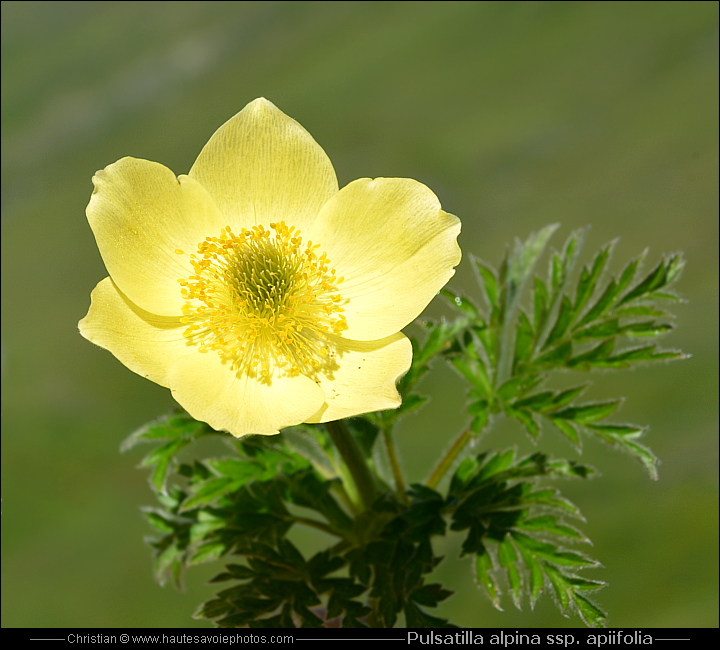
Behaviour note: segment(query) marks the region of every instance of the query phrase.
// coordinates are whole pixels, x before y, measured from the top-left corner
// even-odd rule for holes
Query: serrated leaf
[[[619,319],[616,318],[595,323],[574,332],[572,338],[579,341],[587,339],[607,338],[619,335],[622,331]]]
[[[567,616],[569,607],[571,602],[571,593],[564,576],[560,571],[547,562],[542,562],[544,572],[553,586],[558,603],[562,613]]]
[[[437,606],[438,603],[446,599],[453,594],[453,592],[444,588],[442,585],[435,583],[433,584],[425,585],[420,588],[413,591],[411,597],[416,602],[421,605],[433,607]]]
[[[476,554],[475,561],[475,572],[477,581],[484,589],[496,609],[503,612],[500,602],[500,591],[497,583],[493,575],[493,569],[492,560],[486,549],[484,548]]]
[[[606,613],[586,598],[579,594],[574,593],[573,598],[573,602],[578,611],[579,615],[587,626],[593,628],[604,628],[607,624],[608,618]]]
[[[586,390],[589,384],[586,383],[563,390],[555,394],[553,398],[552,410],[556,410],[571,403],[573,401]]]
[[[518,319],[515,340],[514,365],[515,370],[517,370],[518,363],[527,361],[532,357],[534,338],[535,334],[531,323],[524,311],[520,310],[518,315]]]
[[[239,479],[232,479],[225,477],[218,477],[207,481],[199,486],[193,495],[184,502],[181,507],[181,512],[189,511],[195,508],[208,505],[223,496],[231,494],[241,487],[249,478],[245,480]]]
[[[651,292],[663,287],[667,284],[667,268],[665,260],[661,260],[655,268],[639,283],[618,300],[618,305],[622,305],[637,299]]]
[[[579,424],[584,425],[604,419],[613,413],[623,400],[611,400],[604,402],[589,403],[577,406],[569,407],[562,410],[553,412],[552,417],[554,424],[557,419],[569,420]]]
[[[530,274],[538,259],[544,250],[550,238],[560,225],[552,224],[543,228],[536,233],[531,234],[525,242],[516,239],[508,273],[508,281],[517,287],[521,286]]]
[[[515,402],[512,406],[515,409],[530,409],[536,411],[541,411],[548,407],[552,406],[555,393],[551,391],[545,391],[524,398]]]
[[[634,439],[639,437],[645,432],[645,428],[634,425],[597,424],[592,424],[589,428],[596,431],[608,434],[614,437],[617,436],[627,439]]]
[[[613,278],[609,283],[605,290],[585,314],[575,325],[574,329],[577,330],[585,326],[599,318],[609,311],[615,302],[621,290],[619,286]]]
[[[191,557],[189,563],[191,565],[195,565],[216,560],[222,556],[227,550],[226,545],[222,542],[207,542],[207,543],[200,545],[196,551]]]
[[[526,384],[526,377],[515,377],[503,383],[497,390],[497,395],[504,401],[508,401],[514,398]]]
[[[499,288],[498,279],[493,269],[486,265],[479,259],[472,257],[473,265],[479,277],[484,296],[489,307],[493,310],[498,306]]]
[[[508,413],[522,422],[530,436],[536,440],[539,436],[540,432],[540,428],[538,423],[531,412],[525,409],[514,409]]]
[[[539,357],[534,361],[535,365],[540,367],[547,366],[563,366],[571,356],[573,351],[572,344],[566,341],[557,346]]]
[[[565,419],[551,417],[551,421],[555,427],[559,429],[573,444],[578,450],[581,446],[579,435],[577,430],[573,424]]]
[[[625,335],[633,337],[656,337],[674,329],[674,325],[667,323],[656,323],[652,321],[647,322],[641,322],[633,323],[623,326],[622,330]]]
[[[474,478],[470,482],[469,487],[473,488],[478,486],[495,475],[510,467],[515,459],[516,450],[511,448],[502,453],[496,453],[488,458]]]
[[[458,466],[451,480],[449,491],[449,496],[457,493],[464,489],[471,477],[477,469],[479,467],[482,457],[466,457]]]
[[[166,488],[166,484],[167,474],[176,454],[186,446],[188,445],[190,441],[182,438],[177,438],[166,443],[149,454],[141,461],[141,466],[148,467],[154,466],[150,481],[156,492],[164,492]]]
[[[529,574],[530,603],[533,608],[543,590],[544,584],[544,574],[540,563],[530,550],[519,544],[518,549],[522,557]]]
[[[506,535],[499,545],[498,550],[498,560],[500,564],[506,571],[513,602],[518,609],[520,609],[520,598],[523,586],[520,572],[518,568],[518,563],[519,559],[516,551],[510,540],[510,536]]]
[[[449,289],[445,288],[440,291],[440,295],[447,299],[449,303],[459,310],[468,317],[474,320],[480,317],[480,312],[477,306],[468,298],[460,295]]]
[[[517,526],[517,528],[527,531],[543,532],[549,534],[565,537],[585,542],[590,541],[576,529],[567,525],[559,523],[558,517],[551,515],[543,515],[527,519]]]
[[[466,355],[462,356],[453,357],[450,361],[453,366],[478,392],[482,396],[488,399],[492,394],[492,387],[488,377],[487,371],[481,360],[477,358],[470,358]]]
[[[533,306],[534,326],[535,332],[540,332],[543,328],[548,314],[549,304],[549,295],[546,284],[539,277],[535,277],[534,281]]]
[[[643,464],[653,480],[657,480],[658,476],[657,468],[658,462],[657,458],[650,449],[635,441],[645,431],[641,427],[637,427],[632,425],[605,425],[591,424],[587,429],[594,432],[599,436],[611,444],[618,447],[633,456]]]
[[[608,360],[614,349],[615,343],[615,339],[608,339],[587,351],[572,358],[567,361],[567,367],[582,370],[588,370],[594,367],[602,367],[608,364]]]
[[[174,411],[144,425],[131,434],[120,446],[121,453],[143,442],[149,442],[180,437],[197,437],[203,434],[216,433],[206,424],[195,420],[186,413]]]
[[[410,394],[403,398],[401,405],[394,411],[398,416],[404,414],[414,411],[422,407],[430,398],[416,394]]]
[[[578,284],[574,308],[574,312],[575,316],[579,315],[587,302],[594,292],[598,281],[603,273],[606,267],[611,254],[617,242],[614,241],[602,248],[595,258],[589,270],[586,267],[581,274],[581,278]]]
[[[148,509],[144,509],[143,513],[150,524],[157,530],[163,533],[170,534],[174,532],[175,528],[166,518],[163,513]]]
[[[666,311],[658,309],[651,305],[640,304],[617,309],[616,308],[613,312],[615,316],[626,318],[638,318],[642,317],[655,318],[662,318],[671,319],[675,316]]]
[[[560,308],[554,325],[543,346],[543,349],[546,349],[562,339],[572,323],[573,313],[573,308],[572,303],[567,296],[563,296],[560,304]]]
[[[554,475],[588,479],[600,475],[594,467],[578,463],[576,461],[561,459],[556,459],[548,462],[548,467],[551,468]]]
[[[656,352],[657,345],[650,345],[626,350],[608,358],[608,363],[617,367],[625,367],[632,363],[637,363],[662,360],[685,358],[685,354],[675,351],[664,351]]]

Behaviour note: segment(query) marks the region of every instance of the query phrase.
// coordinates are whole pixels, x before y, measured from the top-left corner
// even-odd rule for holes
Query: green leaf
[[[552,403],[552,409],[545,409],[548,410],[556,410],[571,403],[573,401],[586,390],[589,384],[585,383],[580,385],[569,388],[556,393],[553,398]]]
[[[182,504],[181,513],[199,507],[206,506],[224,496],[233,493],[252,477],[248,477],[246,480],[240,479],[232,479],[225,477],[221,477],[208,480],[196,489],[195,493]]]
[[[450,362],[455,369],[476,389],[481,396],[488,398],[492,396],[493,390],[488,375],[487,370],[481,360],[474,355],[465,355],[451,358]]]
[[[143,442],[151,442],[182,437],[193,439],[206,435],[217,433],[206,424],[195,420],[183,411],[176,410],[144,425],[130,435],[122,444],[120,448],[123,452]]]
[[[533,608],[543,590],[544,584],[544,573],[540,562],[531,551],[522,545],[518,545],[517,547],[522,557],[529,575],[529,594],[531,607]]]
[[[539,532],[565,537],[585,542],[590,541],[576,529],[558,522],[558,517],[552,515],[543,515],[534,517],[527,519],[517,526],[520,530]]]
[[[577,331],[573,335],[572,339],[579,341],[586,339],[606,338],[616,336],[622,333],[618,317],[613,319],[597,322]]]
[[[614,367],[627,367],[634,363],[639,363],[662,360],[681,359],[687,357],[682,353],[677,351],[667,350],[656,352],[656,345],[651,345],[627,350],[612,356],[607,359],[607,365]]]
[[[483,459],[482,455],[476,457],[466,457],[458,466],[451,480],[448,494],[453,495],[463,490],[480,465]]]
[[[642,322],[631,323],[623,327],[623,331],[627,336],[640,337],[657,337],[675,328],[672,324],[664,323],[657,323],[653,321],[646,321]]]
[[[555,418],[551,416],[551,421],[573,444],[577,449],[581,448],[580,438],[576,427],[570,422],[565,419],[559,418]]]
[[[584,425],[604,419],[613,413],[623,400],[609,400],[611,401],[582,404],[578,406],[570,407],[552,413],[553,422],[558,419],[569,420],[577,424]]]
[[[453,306],[459,310],[469,318],[473,320],[480,318],[480,312],[478,308],[471,300],[466,297],[462,296],[447,288],[445,288],[440,291],[440,295],[447,299]]]
[[[669,271],[672,265],[673,270],[677,269],[677,265],[673,262],[673,258],[667,261],[663,259],[658,264],[642,281],[620,298],[617,304],[622,305],[642,297],[665,286],[669,283],[670,279]],[[677,278],[677,273],[673,273],[672,279]]]
[[[608,617],[606,613],[582,595],[575,593],[573,599],[574,604],[577,609],[579,614],[586,625],[592,628],[602,628],[606,627],[608,621]]]
[[[549,312],[549,305],[550,299],[546,284],[539,277],[535,277],[534,282],[533,305],[534,327],[535,332],[540,332],[544,328],[546,319]]]
[[[401,405],[395,411],[395,413],[398,417],[405,414],[419,409],[430,399],[427,397],[415,394],[410,394],[403,398]]]
[[[497,276],[493,269],[486,265],[477,258],[471,257],[475,269],[478,275],[485,299],[491,310],[495,310],[498,306],[499,294],[499,286]]]
[[[475,572],[477,581],[484,589],[496,609],[503,612],[500,602],[500,597],[501,593],[493,574],[493,566],[491,557],[484,546],[476,555],[475,560]]]
[[[650,449],[635,441],[646,432],[644,428],[631,425],[590,424],[588,429],[610,444],[621,449],[641,462],[646,469],[653,480],[658,480],[657,466],[659,461]]]
[[[575,298],[573,306],[573,317],[577,318],[585,307],[588,301],[595,291],[598,280],[606,265],[610,253],[611,245],[602,250],[596,257],[591,268],[584,267],[577,285]]]
[[[525,242],[516,239],[508,273],[508,281],[516,287],[522,286],[534,267],[538,259],[544,250],[550,238],[560,225],[558,224],[553,224],[545,227],[536,233],[531,234]]]
[[[228,550],[226,546],[223,542],[209,542],[199,546],[195,553],[190,558],[189,564],[195,565],[216,560],[218,559]]]
[[[520,310],[518,317],[517,327],[515,339],[514,369],[517,373],[520,362],[528,362],[532,355],[535,333],[531,323],[524,311]]]
[[[559,367],[564,366],[572,354],[573,349],[571,342],[564,342],[539,357],[534,361],[534,365],[539,368],[548,367]]]
[[[508,534],[499,545],[498,552],[498,560],[500,564],[506,571],[513,602],[518,609],[520,609],[520,601],[523,585],[521,575],[518,566],[519,558]]]
[[[573,316],[573,304],[567,296],[563,296],[561,302],[559,311],[554,325],[543,346],[544,350],[551,346],[562,339],[569,328],[571,324]]]
[[[594,367],[603,367],[612,365],[609,358],[613,351],[615,346],[615,340],[611,338],[590,349],[583,353],[573,357],[567,361],[567,367],[580,370],[589,370]]]
[[[612,279],[605,290],[600,296],[594,304],[575,325],[574,329],[578,330],[599,318],[609,311],[615,302],[622,288]]]
[[[545,391],[524,398],[517,401],[511,406],[515,409],[528,409],[536,411],[542,411],[549,407],[553,406],[555,394],[553,391]]]
[[[190,443],[190,439],[178,438],[169,441],[147,455],[141,462],[141,466],[146,467],[154,467],[150,480],[151,484],[157,493],[166,491],[166,483],[168,472],[176,454]]]
[[[540,432],[540,428],[538,423],[531,412],[525,409],[514,409],[508,412],[509,414],[519,420],[525,427],[530,436],[535,440],[539,437]]]

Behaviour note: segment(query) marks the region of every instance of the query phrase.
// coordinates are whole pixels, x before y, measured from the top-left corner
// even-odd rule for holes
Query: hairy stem
[[[325,423],[326,429],[344,461],[347,468],[354,482],[357,493],[364,509],[368,509],[376,497],[376,485],[366,461],[360,449],[343,420],[338,420]]]
[[[437,465],[430,476],[426,483],[427,487],[434,489],[440,482],[472,437],[471,431],[468,429],[461,433],[459,437],[455,440],[450,448]]]
[[[406,500],[406,494],[405,496],[406,487],[396,450],[392,436],[392,428],[383,428],[383,436],[385,441],[386,449],[391,467],[395,483],[396,493],[400,499]]]

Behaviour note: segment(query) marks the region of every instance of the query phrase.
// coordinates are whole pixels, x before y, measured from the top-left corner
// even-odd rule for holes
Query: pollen
[[[332,355],[329,334],[340,334],[347,326],[342,306],[345,302],[338,288],[344,278],[338,278],[326,254],[319,250],[321,245],[308,241],[305,245],[299,230],[282,222],[270,224],[269,230],[260,225],[234,233],[228,225],[215,237],[208,237],[197,245],[197,252],[188,256],[194,274],[178,280],[184,301],[182,322],[187,325],[183,334],[190,344],[196,345],[200,352],[216,353],[237,372],[267,380],[276,374],[312,376],[323,369]],[[187,254],[177,248],[177,255]]]

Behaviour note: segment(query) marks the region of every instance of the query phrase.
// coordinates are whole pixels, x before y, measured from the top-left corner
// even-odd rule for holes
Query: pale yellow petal
[[[282,428],[301,423],[319,408],[323,402],[323,392],[315,382],[304,376],[273,378],[270,384],[261,382],[242,373],[233,372],[227,364],[223,364],[218,354],[210,351],[182,358],[175,363],[171,372],[171,389],[174,397],[194,418],[206,422],[217,430],[225,430],[237,437],[249,434],[273,435]]]
[[[196,252],[198,243],[210,236],[218,236],[227,223],[205,190],[194,180],[184,175],[177,179],[172,171],[160,164],[140,159],[124,158],[94,175],[95,190],[87,208],[87,216],[108,272],[122,292],[139,307],[156,314],[175,316],[181,313],[182,300],[178,280],[193,274],[188,255]],[[182,256],[176,250],[185,251]]]
[[[269,223],[283,221],[303,231],[311,224],[326,201],[337,192],[338,187],[334,169],[326,154],[305,129],[262,97],[252,102],[217,130],[203,149],[189,173],[207,189],[234,229],[261,224],[267,227]]]
[[[462,226],[457,218],[443,211],[437,198],[425,185],[410,179],[379,178],[374,180],[362,179],[350,183],[325,205],[308,236],[329,257],[331,265],[344,280],[337,288],[343,299],[348,328],[342,336],[356,340],[377,340],[398,331],[419,315],[430,301],[452,276],[461,258],[461,252],[456,240]]]
[[[87,339],[110,352],[132,371],[161,385],[169,387],[169,369],[177,359],[189,354],[197,354],[197,348],[188,344],[182,333],[185,328],[177,318],[161,317],[142,310],[121,293],[110,278],[105,278],[96,286],[91,295],[91,305],[87,315],[79,323],[80,333]]]
[[[335,359],[339,367],[329,376],[321,376],[320,385],[325,395],[325,403],[307,422],[326,422],[374,411],[396,408],[400,405],[401,399],[396,388],[396,380],[409,369],[412,358],[412,349],[409,339],[400,333],[378,341],[352,341],[332,336],[337,348]]]

